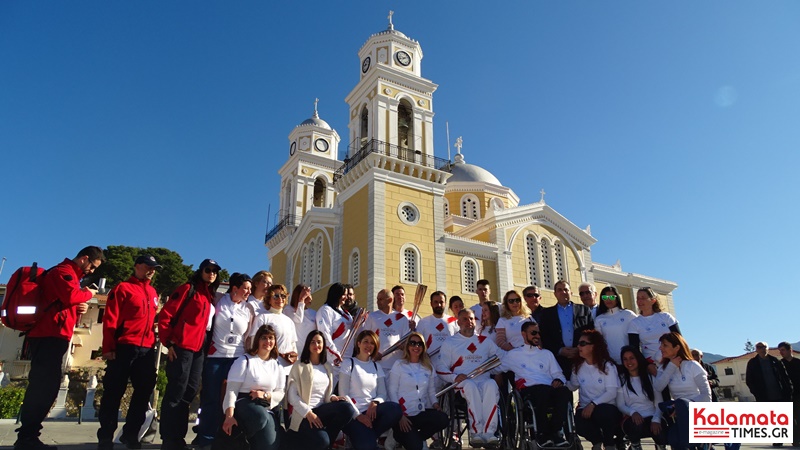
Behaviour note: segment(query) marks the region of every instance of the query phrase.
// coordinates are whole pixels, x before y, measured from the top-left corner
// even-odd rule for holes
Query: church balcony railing
[[[288,225],[296,225],[296,215],[286,215],[271,229],[266,233],[265,240],[265,244],[271,240],[274,237],[284,228]]]
[[[440,158],[430,155],[423,154],[421,151],[399,146],[374,139],[363,143],[358,139],[351,145],[350,149],[358,148],[358,151],[354,153],[352,157],[345,159],[339,169],[334,172],[334,183],[355,167],[369,155],[374,153],[389,156],[404,161],[410,162],[439,170],[446,170],[450,163],[448,159]]]

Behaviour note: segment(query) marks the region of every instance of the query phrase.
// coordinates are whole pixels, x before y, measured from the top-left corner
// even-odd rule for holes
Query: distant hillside
[[[708,352],[703,353],[703,361],[706,363],[712,364],[720,360],[729,357],[727,356],[721,355]]]

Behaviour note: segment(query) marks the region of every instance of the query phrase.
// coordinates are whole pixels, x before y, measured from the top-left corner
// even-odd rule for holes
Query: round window
[[[401,221],[409,225],[414,225],[418,223],[419,219],[419,211],[417,207],[411,203],[407,202],[402,202],[398,207],[398,215]]]

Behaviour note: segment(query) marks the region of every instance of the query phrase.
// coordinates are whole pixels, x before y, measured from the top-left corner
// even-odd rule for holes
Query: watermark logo
[[[792,402],[748,402],[744,403],[732,402],[691,402],[689,416],[689,431],[690,443],[783,443],[794,442],[792,431]]]

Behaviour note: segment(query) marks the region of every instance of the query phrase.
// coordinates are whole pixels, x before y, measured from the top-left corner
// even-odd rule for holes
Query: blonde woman
[[[417,332],[412,332],[405,347],[402,359],[395,362],[390,372],[387,390],[390,401],[400,404],[403,411],[403,415],[398,424],[393,427],[395,440],[399,442],[407,450],[421,450],[425,441],[448,425],[448,417],[441,409],[435,395],[435,374],[429,357],[426,351],[426,345],[422,335]]]
[[[509,351],[525,344],[521,332],[521,327],[524,322],[530,320],[531,313],[526,304],[522,299],[521,295],[515,290],[510,290],[504,295],[502,305],[501,316],[497,322],[496,331],[496,342],[498,346],[504,350]]]

